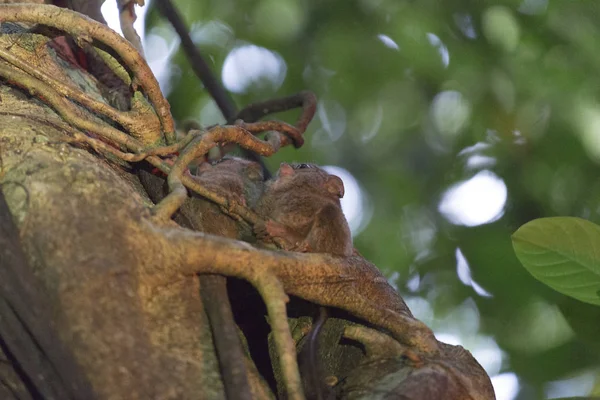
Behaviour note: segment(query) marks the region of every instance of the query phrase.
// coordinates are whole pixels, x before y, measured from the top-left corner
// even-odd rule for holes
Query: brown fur
[[[203,163],[198,167],[198,174],[195,178],[207,189],[240,204],[251,207],[255,205],[264,188],[264,184],[260,166],[254,162],[234,157],[228,157],[215,164]],[[181,214],[188,219],[190,224],[194,229],[208,233],[231,238],[248,240],[252,233],[243,229],[242,224],[221,212],[218,205],[195,195],[191,200],[185,203],[181,210]]]
[[[341,256],[351,256],[353,252],[352,240],[349,227],[341,208],[340,199],[344,194],[343,184],[340,178],[330,174],[312,164],[301,164],[293,165],[282,163],[276,177],[269,181],[265,190],[256,207],[257,213],[266,219],[265,224],[254,227],[259,241],[268,242],[275,238],[281,241],[285,250],[305,252],[326,253]]]

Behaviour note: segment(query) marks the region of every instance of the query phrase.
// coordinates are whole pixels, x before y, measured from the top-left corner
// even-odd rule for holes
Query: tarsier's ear
[[[294,174],[295,172],[294,168],[290,165],[286,163],[281,163],[280,165],[279,172],[279,176],[281,177],[286,176],[290,176]]]
[[[326,184],[325,184],[328,192],[340,198],[342,198],[343,197],[345,192],[343,182],[339,177],[332,175],[330,175],[327,179]]]
[[[212,165],[208,162],[203,162],[199,165],[198,169],[198,173],[201,173],[209,171],[212,169]]]

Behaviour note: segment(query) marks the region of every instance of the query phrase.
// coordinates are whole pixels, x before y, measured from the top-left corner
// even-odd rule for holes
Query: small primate
[[[203,187],[241,205],[249,207],[255,206],[262,193],[264,186],[262,170],[259,164],[238,157],[226,157],[212,164],[205,162],[199,165],[197,173],[193,178],[201,183]],[[235,239],[248,239],[252,236],[251,232],[247,232],[239,222],[223,213],[219,206],[197,195],[192,195],[192,199],[181,206],[180,215],[185,218],[190,226],[199,231]]]
[[[354,253],[351,234],[347,221],[342,211],[340,201],[344,194],[343,181],[338,177],[330,174],[313,164],[290,164],[282,163],[278,172],[274,178],[268,181],[265,190],[256,207],[256,212],[266,219],[264,223],[254,227],[258,242],[269,243],[276,239],[281,247],[285,250],[303,252],[326,253],[339,256],[352,256]],[[318,351],[318,337],[328,316],[327,308],[319,306],[319,314],[306,338],[306,343],[302,351],[307,356],[307,365],[301,368],[307,377],[306,393],[308,397],[323,400],[332,396],[330,389],[320,377],[321,373],[317,359]]]
[[[254,227],[259,241],[270,243],[275,237],[284,250],[304,252],[327,253],[340,256],[351,256],[353,252],[352,238],[348,224],[341,208],[340,200],[344,194],[343,182],[339,177],[330,174],[313,164],[292,164],[282,163],[276,176],[267,183],[265,190],[256,207],[256,212],[266,219],[265,223]]]

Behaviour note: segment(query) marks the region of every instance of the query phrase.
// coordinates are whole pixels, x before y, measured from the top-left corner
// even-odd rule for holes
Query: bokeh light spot
[[[431,323],[434,319],[434,312],[430,302],[422,297],[416,296],[403,296],[405,302],[415,317],[426,324],[431,325]],[[443,340],[437,335],[436,333],[437,340]]]
[[[474,289],[476,293],[483,297],[492,297],[492,294],[488,292],[484,289],[476,282],[472,279],[471,270],[469,265],[461,250],[458,247],[455,252],[457,265],[456,267],[458,276],[461,282],[466,286],[470,286]]]
[[[344,184],[345,193],[341,201],[342,208],[354,237],[366,226],[372,215],[372,208],[369,200],[366,194],[352,174],[343,168],[335,166],[323,166],[322,168],[328,172],[341,178]]]
[[[123,35],[120,25],[119,16],[119,11],[117,7],[117,3],[114,1],[104,1],[101,7],[101,12],[109,27],[121,35]],[[148,9],[148,2],[143,6],[135,5],[135,10],[137,17],[136,21],[134,23],[134,28],[144,44],[145,28],[145,15]],[[147,50],[146,45],[143,50]]]
[[[334,142],[340,139],[346,131],[347,123],[347,118],[346,111],[340,103],[329,99],[322,99],[317,103],[316,118],[312,125],[317,128],[313,134],[311,140],[311,146],[318,149],[322,149],[328,147],[332,148]],[[318,121],[319,125],[314,125]]]
[[[434,217],[427,208],[414,204],[409,204],[403,208],[402,217],[402,234],[403,242],[409,244],[412,249],[416,254],[415,261],[423,260],[429,256],[436,239],[437,232],[437,228]]]
[[[482,28],[485,35],[489,42],[508,52],[515,50],[520,40],[520,27],[512,12],[509,8],[502,6],[490,6],[483,14]]]
[[[220,21],[209,21],[205,23],[194,23],[190,29],[190,36],[195,44],[202,46],[214,46],[223,48],[229,45],[234,39],[234,33],[232,28]]]
[[[384,34],[379,34],[378,36],[377,34],[378,39],[387,47],[395,50],[399,50],[399,47],[397,43],[392,39],[388,36]]]
[[[254,86],[274,92],[281,86],[285,78],[287,71],[287,65],[281,56],[277,53],[255,45],[245,45],[234,49],[229,53],[225,59],[222,71],[222,77],[225,87],[229,90],[235,93],[244,93]]]
[[[143,45],[146,59],[150,68],[154,74],[158,81],[162,91],[165,96],[171,92],[173,77],[180,73],[179,68],[171,63],[171,59],[179,47],[180,40],[171,27],[155,27],[147,36],[145,32],[145,18],[148,8],[148,2],[143,6],[135,6],[137,18],[134,24],[134,28],[140,37]],[[101,11],[109,27],[122,35],[119,19],[119,13],[116,2],[110,1],[105,1],[101,7]]]
[[[470,15],[458,13],[453,15],[453,18],[456,24],[465,36],[470,39],[475,39],[477,36],[473,23],[473,19]]]
[[[469,226],[476,226],[495,221],[502,216],[507,197],[507,189],[502,179],[490,171],[484,170],[467,180],[456,184],[449,188],[443,195],[438,208],[441,213],[453,224]]]
[[[586,103],[582,103],[576,109],[574,121],[579,133],[580,138],[589,156],[596,162],[600,162],[600,107]]]
[[[549,382],[545,386],[545,399],[569,398],[573,398],[576,396],[581,396],[581,397],[590,395],[594,387],[594,385],[598,372],[587,370],[575,376],[567,377],[566,379]]]
[[[164,95],[168,95],[171,91],[173,78],[180,73],[179,68],[171,62],[174,55],[179,47],[180,41],[172,29],[166,28],[155,28],[147,35],[145,43],[146,56],[149,66],[159,82],[161,89]]]
[[[492,385],[493,385],[496,397],[496,400],[513,400],[516,396],[519,390],[519,385],[517,376],[513,373],[505,373],[491,377]]]
[[[216,103],[213,99],[211,99],[203,105],[200,111],[200,119],[204,126],[209,126],[215,124],[222,124],[226,123],[225,119],[221,111]]]
[[[427,33],[427,37],[429,41],[429,43],[437,49],[440,55],[442,63],[446,68],[449,64],[450,60],[450,55],[447,48],[438,36],[432,33]]]
[[[460,93],[456,91],[445,91],[436,95],[432,102],[431,109],[431,113],[434,125],[438,132],[447,137],[455,137],[467,124],[470,118],[471,112],[471,106],[469,101]]]

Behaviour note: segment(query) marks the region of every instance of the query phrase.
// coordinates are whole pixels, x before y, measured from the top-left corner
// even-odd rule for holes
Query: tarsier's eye
[[[310,164],[301,163],[303,164],[297,164],[297,169],[301,169],[312,168],[314,167]]]

